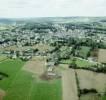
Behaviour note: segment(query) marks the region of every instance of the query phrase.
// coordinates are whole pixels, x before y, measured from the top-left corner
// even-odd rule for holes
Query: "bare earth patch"
[[[93,89],[91,88],[95,89],[100,93],[104,93],[106,90],[106,74],[98,73],[90,71],[84,70],[79,69],[81,70],[76,70],[78,76],[80,89]]]
[[[29,61],[24,65],[23,70],[25,70],[33,73],[39,75],[43,74],[46,68],[45,64],[45,60],[38,57],[36,58],[35,58],[30,61]]]
[[[100,49],[98,55],[98,62],[106,63],[106,49]]]
[[[62,71],[62,81],[63,95],[63,100],[78,100],[78,94],[76,81],[74,69],[70,69]]]
[[[0,100],[3,100],[4,95],[5,97],[5,92],[4,91],[0,89]]]

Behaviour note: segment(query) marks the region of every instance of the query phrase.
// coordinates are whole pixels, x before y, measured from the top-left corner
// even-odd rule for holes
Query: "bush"
[[[92,88],[93,89],[86,89],[80,90],[80,94],[84,94],[91,93],[98,93],[97,90]]]

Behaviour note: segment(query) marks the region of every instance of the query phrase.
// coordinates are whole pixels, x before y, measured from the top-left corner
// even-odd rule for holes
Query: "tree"
[[[72,61],[73,62],[69,64],[69,68],[73,68],[76,69],[77,68],[76,59],[75,57]]]

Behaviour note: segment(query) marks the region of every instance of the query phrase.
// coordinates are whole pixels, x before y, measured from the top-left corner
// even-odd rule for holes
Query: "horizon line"
[[[101,18],[106,17],[106,16],[38,16],[40,17],[0,17],[0,19],[27,19],[40,18],[72,18],[73,17],[73,18],[77,17],[82,18],[80,17],[84,18],[88,17],[86,18]]]

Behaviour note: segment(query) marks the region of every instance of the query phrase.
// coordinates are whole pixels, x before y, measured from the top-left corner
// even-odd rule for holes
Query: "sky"
[[[69,16],[67,17],[72,16],[106,16],[106,0],[0,0],[0,17],[3,18],[22,18],[27,17],[25,18],[34,17],[64,17]]]

